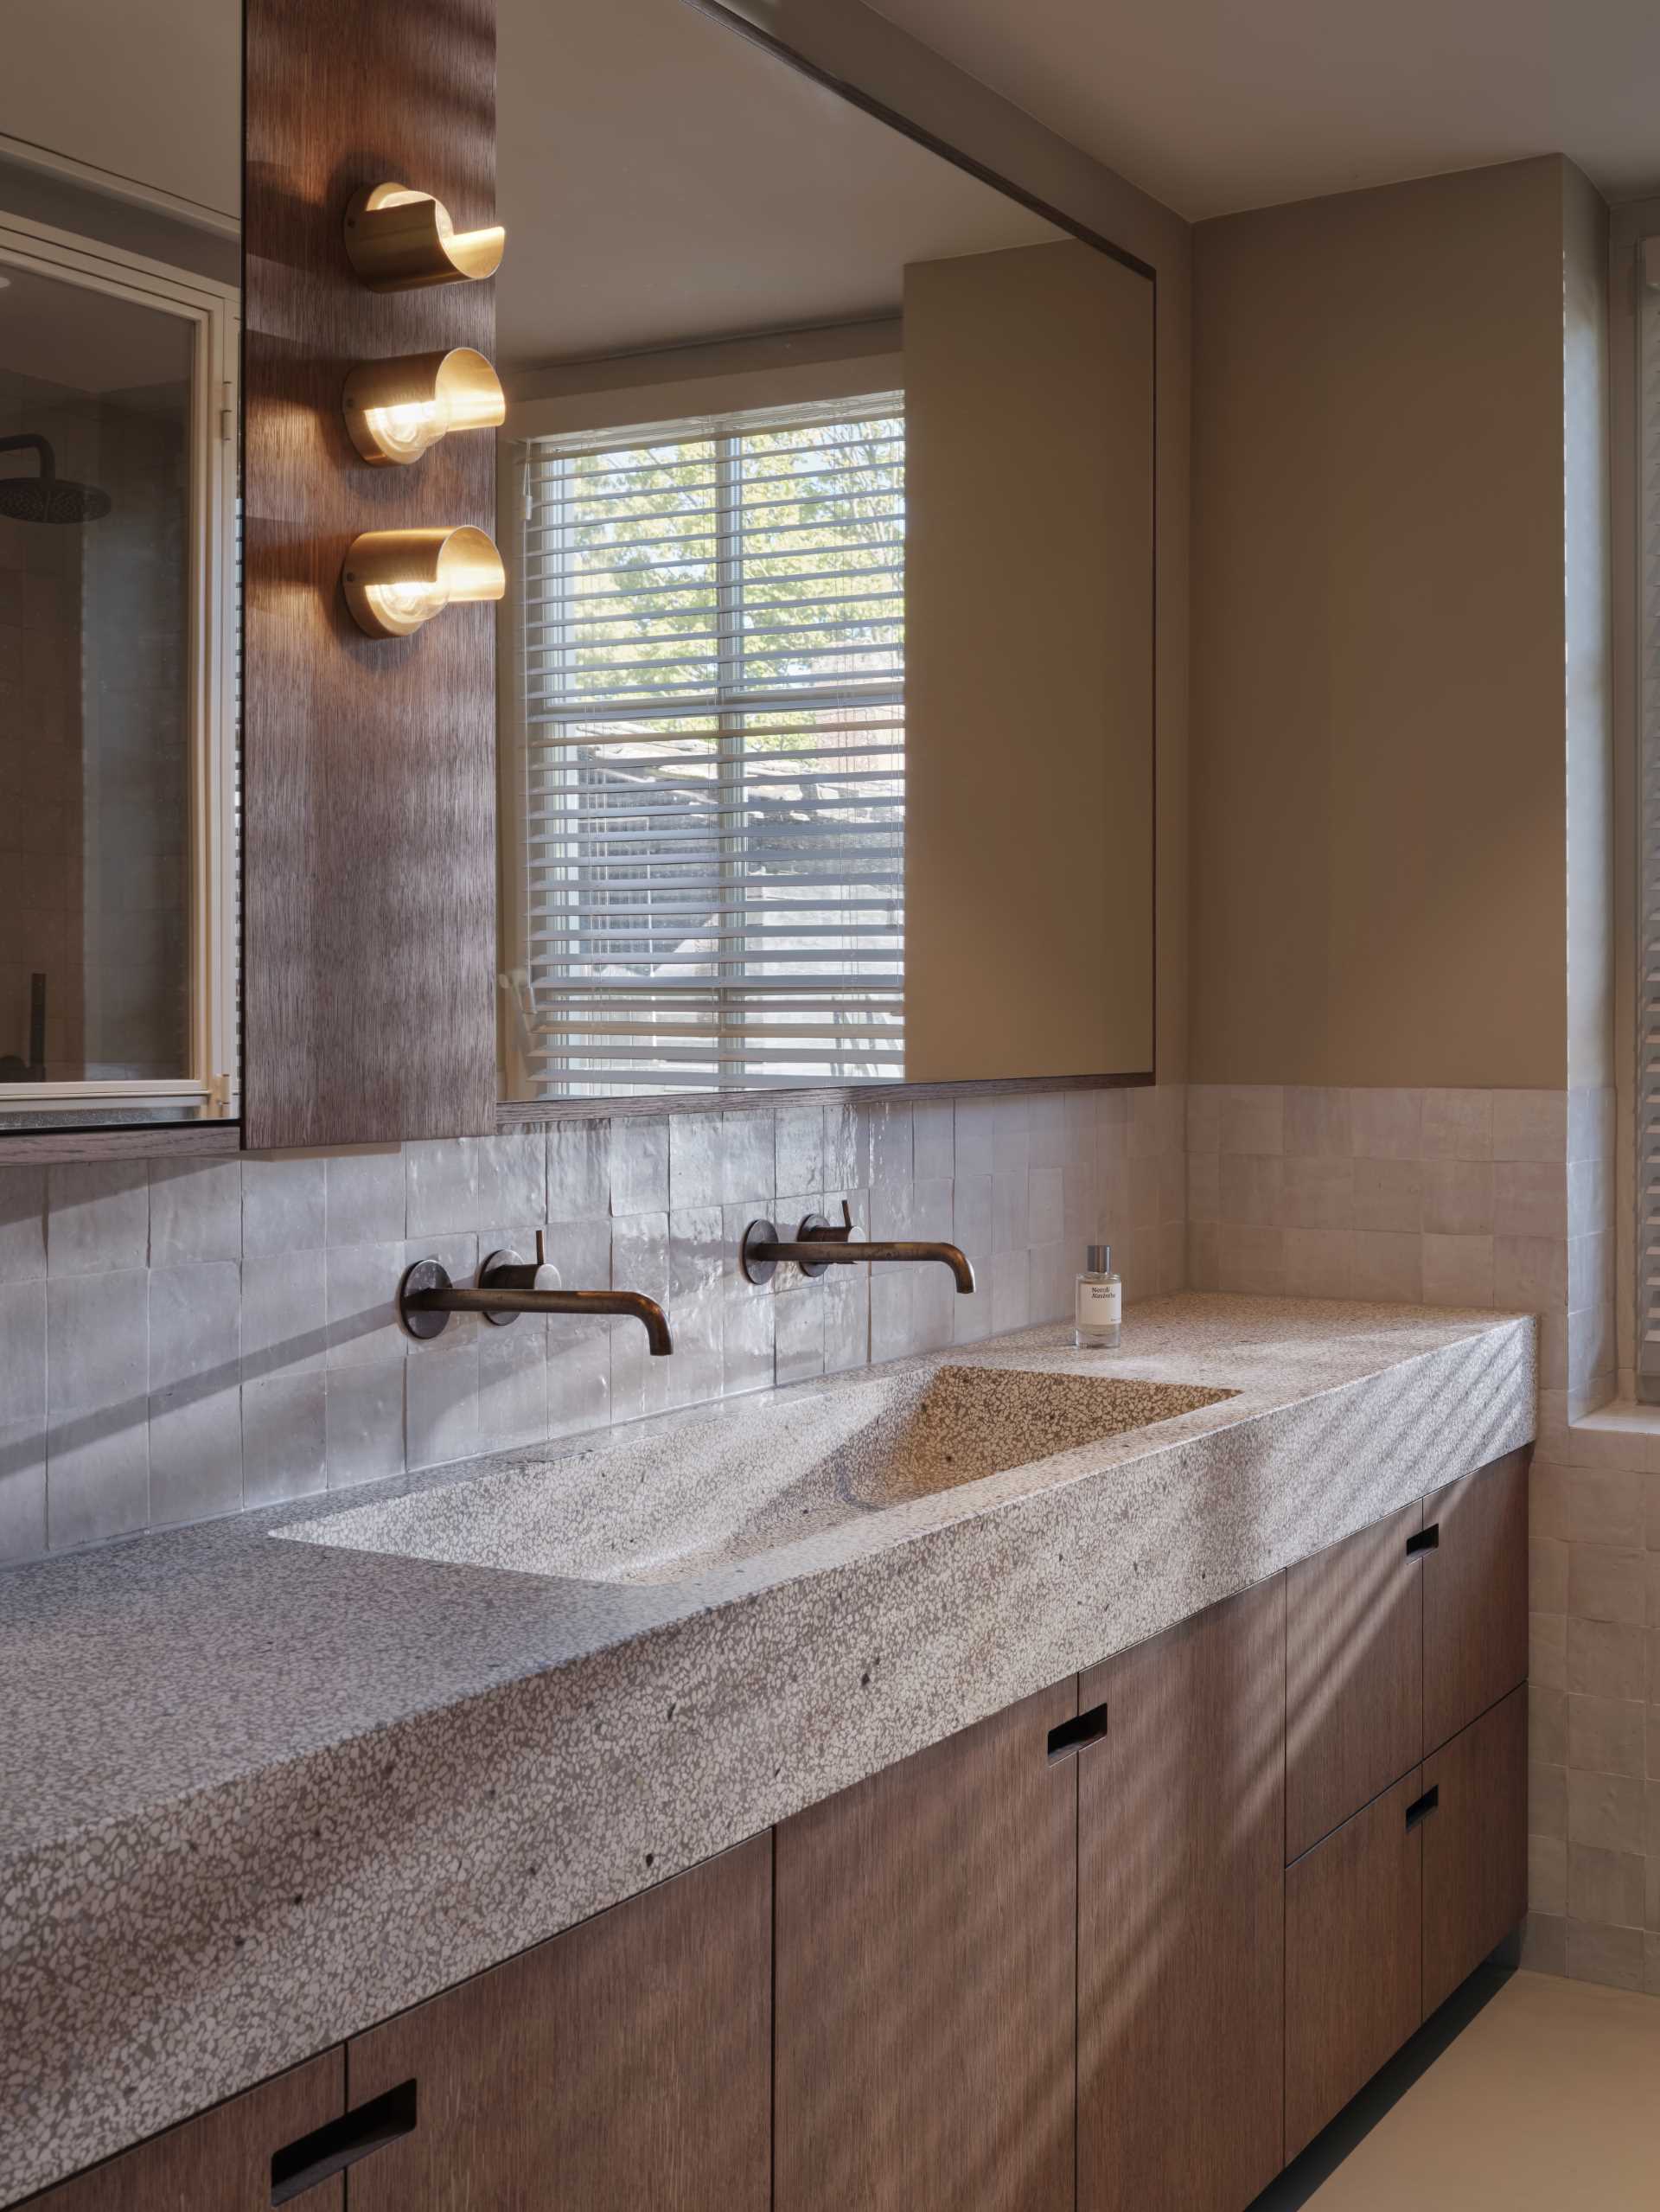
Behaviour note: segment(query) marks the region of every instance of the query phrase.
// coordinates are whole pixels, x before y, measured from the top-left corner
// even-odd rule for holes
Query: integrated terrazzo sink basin
[[[602,1583],[661,1584],[739,1568],[803,1538],[1204,1407],[1237,1394],[1230,1390],[1057,1371],[944,1364],[883,1380],[738,1408],[656,1435],[560,1457],[520,1454],[504,1469],[274,1531],[281,1538]]]

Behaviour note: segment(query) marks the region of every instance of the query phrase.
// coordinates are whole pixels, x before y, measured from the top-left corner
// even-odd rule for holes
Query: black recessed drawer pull
[[[1108,1705],[1103,1703],[1049,1731],[1047,1742],[1049,1759],[1052,1761],[1061,1759],[1105,1736],[1108,1731]]]
[[[1408,1831],[1419,1825],[1431,1813],[1437,1809],[1439,1803],[1439,1786],[1433,1786],[1406,1808],[1405,1826]]]
[[[271,2161],[271,2205],[281,2206],[390,2142],[412,2132],[417,2126],[417,2081],[412,2078],[274,2152]]]
[[[1433,1524],[1407,1539],[1405,1549],[1408,1557],[1439,1549],[1439,1524]]]

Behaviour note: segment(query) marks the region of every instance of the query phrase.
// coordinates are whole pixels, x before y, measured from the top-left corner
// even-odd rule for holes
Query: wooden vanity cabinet
[[[269,2212],[274,2202],[273,2161],[288,2145],[341,2119],[345,2102],[343,2053],[338,2047],[252,2088],[32,2199],[19,2212]],[[343,2177],[337,2171],[317,2181],[296,2200],[305,2212],[344,2212]]]
[[[614,2212],[630,2205],[661,2212],[768,2212],[770,2183],[771,1838],[764,1834],[601,1915],[351,2040],[345,2053],[351,2107],[415,2081],[418,2125],[351,2169],[348,2212]]]
[[[1423,1763],[1423,1787],[1437,1801],[1422,1823],[1424,1899],[1422,2013],[1427,2018],[1522,1921],[1527,1905],[1527,1690],[1517,1687]]]
[[[1106,1708],[1107,1733],[1078,1758],[1078,2212],[1146,2212],[1149,2206],[1181,2206],[1184,2212],[1241,2212],[1282,2165],[1285,1577],[1278,1576],[1097,1667],[1081,1678],[1081,1709]]]
[[[1422,1505],[1418,1503],[1289,1569],[1287,1575],[1286,1860],[1293,1862],[1402,1775],[1422,1755],[1425,1665],[1421,1533]]]
[[[1436,1539],[1423,1553],[1424,1688],[1423,1751],[1427,1754],[1446,1742],[1526,1679],[1529,1659],[1528,1576],[1528,1451],[1513,1453],[1425,1499],[1424,1529]]]
[[[776,1830],[775,2212],[1063,2212],[1074,2202],[1076,1859],[1079,1756],[1050,1755],[1050,1735],[1076,1718],[1076,1678],[1072,1678],[795,1816]]]

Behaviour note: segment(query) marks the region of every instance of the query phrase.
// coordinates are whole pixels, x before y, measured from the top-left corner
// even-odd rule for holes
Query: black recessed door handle
[[[271,2159],[271,2206],[281,2206],[393,2141],[414,2132],[417,2123],[417,2081],[412,2078],[277,2151]]]
[[[1060,1760],[1104,1737],[1108,1732],[1108,1705],[1104,1702],[1049,1731],[1047,1741],[1048,1757],[1051,1762]]]
[[[1405,1549],[1408,1557],[1416,1556],[1439,1548],[1440,1524],[1433,1524],[1407,1539]]]
[[[1409,1831],[1418,1825],[1439,1807],[1439,1785],[1431,1787],[1406,1808],[1405,1826]]]

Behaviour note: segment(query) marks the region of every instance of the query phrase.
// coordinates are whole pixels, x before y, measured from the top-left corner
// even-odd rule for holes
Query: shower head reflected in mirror
[[[0,438],[0,453],[33,450],[40,459],[37,476],[0,477],[0,518],[62,525],[82,525],[108,515],[112,502],[107,492],[58,476],[54,450],[44,438],[31,434]]]

